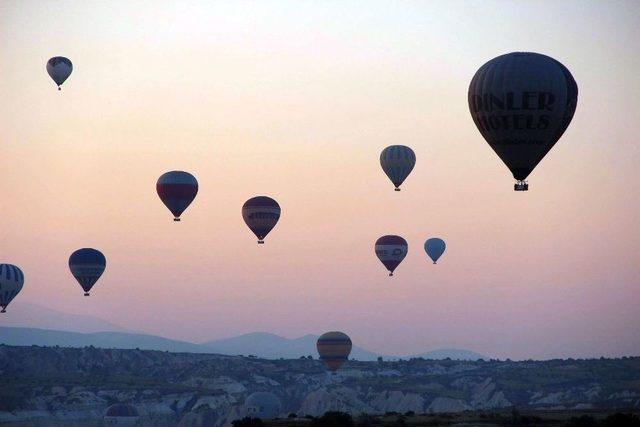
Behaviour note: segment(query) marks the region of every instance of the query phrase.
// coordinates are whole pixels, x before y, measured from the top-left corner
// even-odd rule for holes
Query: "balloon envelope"
[[[352,343],[350,338],[344,333],[337,331],[331,331],[320,336],[317,341],[317,349],[321,361],[333,372],[334,372],[347,361],[352,348]]]
[[[85,292],[85,296],[89,296],[89,292],[94,285],[103,273],[106,267],[106,257],[99,251],[92,248],[82,248],[73,252],[69,259],[69,267],[73,276],[74,276]]]
[[[380,156],[380,163],[384,172],[389,178],[396,188],[396,191],[400,191],[399,187],[402,184],[413,169],[415,165],[416,159],[415,154],[411,148],[403,145],[393,145],[384,149]]]
[[[161,175],[157,182],[156,187],[157,192],[161,200],[174,216],[174,221],[180,221],[180,216],[188,206],[192,203],[198,192],[198,183],[195,177],[188,172],[180,171],[170,171]]]
[[[245,202],[242,208],[242,215],[245,222],[258,239],[258,243],[263,243],[266,236],[276,225],[280,217],[281,209],[278,203],[272,198],[265,196],[258,196],[250,199]]]
[[[282,407],[280,399],[274,394],[269,392],[259,391],[251,394],[247,397],[243,406],[245,416],[264,419],[270,419],[277,418],[281,411],[281,407]]]
[[[71,62],[68,58],[57,56],[59,57],[54,57],[48,60],[46,67],[48,73],[57,85],[59,90],[61,85],[63,84],[70,75],[73,69],[73,66]]]
[[[424,248],[427,254],[432,260],[435,265],[437,260],[441,257],[444,252],[446,248],[446,244],[442,239],[438,238],[430,238],[424,243]]]
[[[555,59],[541,54],[524,52],[515,52],[496,57],[482,66],[475,74],[470,84],[468,94],[468,102],[471,115],[479,131],[491,147],[511,171],[515,179],[523,182],[536,166],[560,138],[570,124],[576,108],[578,91],[577,85],[568,69]]]
[[[5,312],[8,305],[22,289],[24,282],[24,276],[20,268],[11,264],[0,264],[0,304],[1,312]]]
[[[405,239],[399,236],[393,235],[385,235],[378,239],[375,244],[375,251],[376,255],[389,272],[389,276],[392,276],[394,271],[406,256],[408,251],[408,245]]]

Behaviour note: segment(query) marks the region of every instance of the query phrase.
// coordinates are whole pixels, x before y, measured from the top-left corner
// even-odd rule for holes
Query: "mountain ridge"
[[[298,338],[290,339],[269,332],[255,332],[227,338],[206,341],[202,343],[195,343],[148,334],[131,332],[115,332],[107,331],[87,333],[40,328],[17,327],[0,326],[0,343],[16,346],[55,346],[76,348],[91,346],[101,348],[138,349],[166,351],[177,353],[206,353],[226,355],[250,355],[265,359],[296,359],[309,356],[316,357],[315,345],[318,335],[308,334]],[[402,357],[382,355],[354,345],[349,359],[374,362],[379,356],[386,360],[424,357],[428,355],[441,359],[467,360],[488,359],[468,350],[436,350],[415,356]],[[470,354],[474,357],[456,359],[456,354]]]

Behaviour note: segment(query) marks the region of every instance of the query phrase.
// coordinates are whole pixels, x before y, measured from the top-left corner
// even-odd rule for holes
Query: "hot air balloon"
[[[84,295],[89,297],[89,292],[94,285],[103,273],[106,267],[106,257],[99,251],[92,248],[82,248],[73,252],[69,259],[69,267],[73,276],[74,276],[85,292]]]
[[[344,333],[336,331],[331,331],[320,336],[317,341],[317,350],[321,360],[327,367],[330,371],[334,372],[347,361],[352,348],[352,343],[350,338]]]
[[[65,82],[72,72],[73,66],[71,62],[68,58],[58,56],[52,58],[48,60],[46,67],[47,71],[50,76],[58,86],[58,90],[61,90],[60,86]]]
[[[538,53],[515,52],[496,57],[482,66],[475,74],[470,84],[468,94],[468,102],[471,115],[479,131],[491,147],[510,170],[517,181],[513,188],[517,191],[528,191],[528,185],[525,180],[537,165],[561,137],[571,122],[576,108],[578,91],[577,85],[568,69],[555,59]]]
[[[244,403],[242,412],[246,416],[264,419],[264,420],[277,418],[281,411],[281,407],[282,407],[280,399],[274,394],[269,392],[259,391],[251,394],[247,397]]]
[[[24,282],[24,276],[21,270],[17,266],[10,264],[0,264],[0,303],[1,313],[6,313],[6,308],[9,304],[22,289]]]
[[[406,256],[408,251],[408,245],[405,239],[399,236],[393,235],[385,235],[378,239],[375,244],[375,252],[377,256],[389,272],[389,276],[393,276],[393,272]]]
[[[188,172],[180,171],[170,171],[161,175],[157,182],[156,187],[157,192],[160,198],[167,208],[171,211],[174,216],[174,221],[180,221],[180,216],[195,198],[198,192],[198,183],[195,177]]]
[[[414,168],[416,160],[415,154],[411,148],[403,145],[393,145],[384,149],[380,156],[380,163],[384,172],[395,186],[395,191],[400,191],[400,186]]]
[[[446,244],[442,239],[438,238],[430,238],[425,241],[424,248],[427,254],[432,260],[435,265],[438,259],[442,256],[446,248]]]
[[[107,426],[117,425],[128,426],[133,426],[138,425],[139,414],[135,406],[123,403],[117,403],[108,407],[104,416],[104,425]]]
[[[259,244],[263,244],[266,236],[274,227],[277,223],[280,217],[281,209],[278,203],[272,198],[265,196],[258,196],[250,199],[245,202],[242,208],[242,215],[245,222],[252,232],[257,236]]]

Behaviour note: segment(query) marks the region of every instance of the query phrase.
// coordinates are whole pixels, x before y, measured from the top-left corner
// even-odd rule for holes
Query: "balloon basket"
[[[389,273],[389,277],[393,277],[393,273]]]
[[[256,243],[260,244],[264,244],[264,241],[262,240],[258,240],[258,242]]]
[[[399,191],[397,192],[401,191],[400,188],[395,188],[395,191]]]
[[[86,297],[90,296],[89,292],[85,292],[84,295]]]
[[[514,184],[514,191],[528,191],[529,187],[527,182],[523,181],[519,181]]]
[[[176,222],[180,222],[180,218],[174,218],[173,221]]]
[[[6,309],[2,309],[0,312],[1,313],[6,313]]]

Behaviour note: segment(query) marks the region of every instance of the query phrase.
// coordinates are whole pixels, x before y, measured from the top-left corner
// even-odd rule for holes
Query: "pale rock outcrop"
[[[446,397],[436,397],[430,404],[427,409],[427,412],[439,413],[442,412],[460,412],[471,409],[463,400]]]

